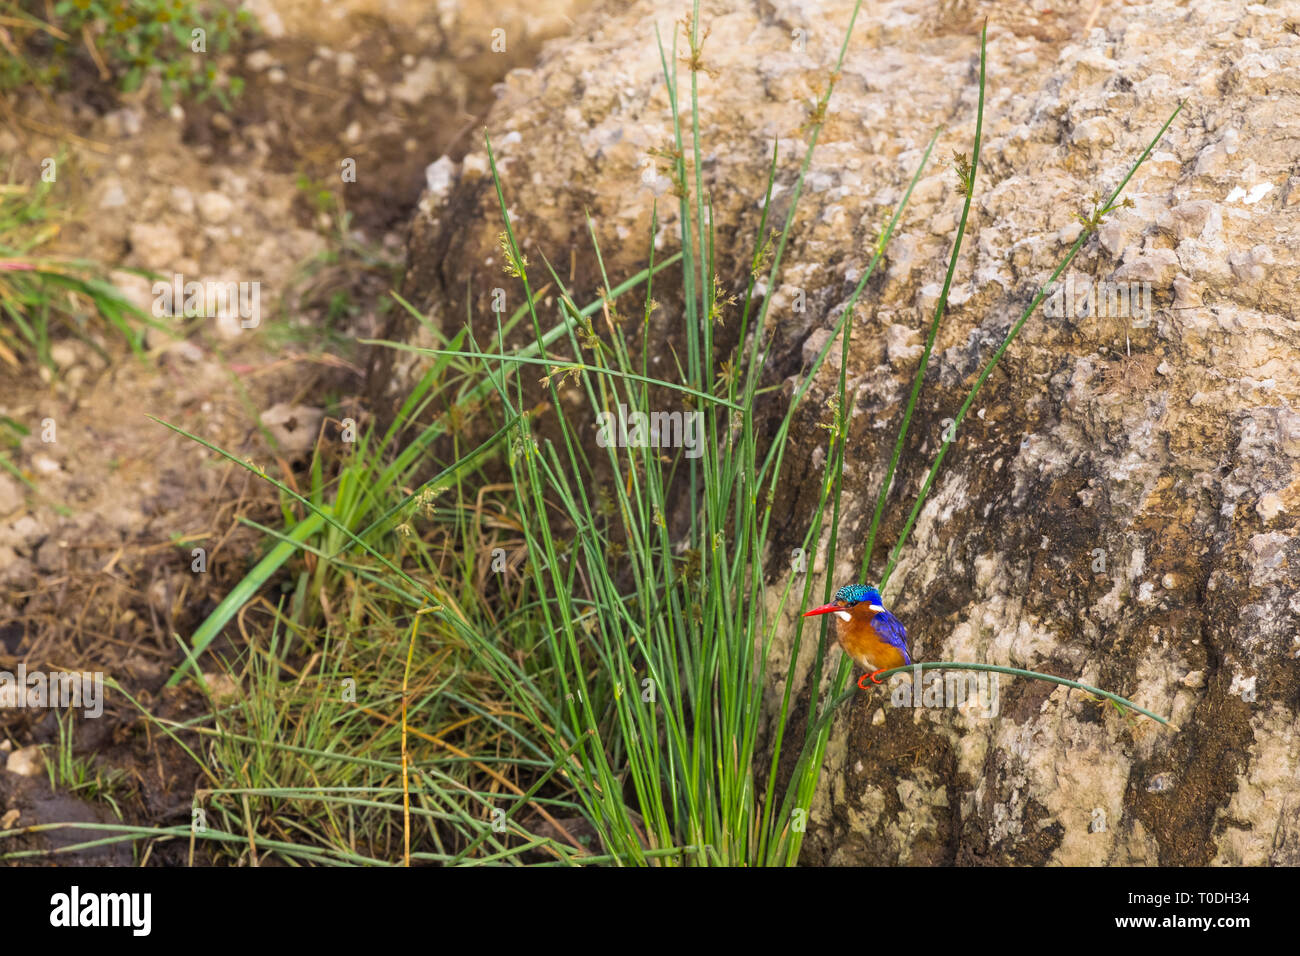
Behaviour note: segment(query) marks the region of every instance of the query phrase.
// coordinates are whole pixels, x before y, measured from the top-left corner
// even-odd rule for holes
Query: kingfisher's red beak
[[[830,603],[828,604],[813,608],[805,612],[802,616],[806,617],[809,616],[819,615],[832,612],[841,609],[836,603]]]

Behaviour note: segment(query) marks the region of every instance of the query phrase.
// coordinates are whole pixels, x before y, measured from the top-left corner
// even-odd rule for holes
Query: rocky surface
[[[1034,316],[988,383],[959,434],[885,596],[925,660],[979,660],[1047,671],[1106,687],[1172,719],[1173,729],[1122,717],[1076,691],[1006,678],[995,719],[966,708],[894,710],[883,691],[858,698],[837,717],[805,843],[805,863],[1300,864],[1300,538],[1300,324],[1293,305],[1300,237],[1300,178],[1295,163],[1300,96],[1300,31],[1294,7],[1223,0],[1136,0],[1052,15],[1023,2],[990,3],[985,139],[969,233],[881,540],[892,545],[950,418],[988,356],[1079,233],[1093,191],[1110,191],[1181,99],[1188,104],[1125,192],[1135,205],[1111,214],[1072,265],[1073,282],[1150,283],[1150,321],[1072,309]],[[969,150],[974,131],[979,26],[973,4],[888,0],[863,7],[811,168],[769,320],[772,381],[798,375],[852,290],[933,129],[947,126],[878,275],[857,310],[848,379],[856,398],[849,442],[843,539],[854,545],[829,572],[838,584],[855,579],[870,514],[954,237],[961,199],[946,158]],[[681,4],[642,0],[597,5],[531,69],[511,72],[488,119],[514,220],[527,254],[541,252],[570,272],[585,301],[597,289],[583,211],[590,210],[613,278],[643,266],[655,198],[662,228],[655,242],[673,252],[677,206],[653,152],[669,145],[672,131],[654,28],[670,43]],[[699,78],[704,181],[713,198],[723,287],[743,289],[773,140],[781,147],[777,212],[784,214],[804,147],[811,105],[829,77],[852,3],[744,0],[701,4],[707,38]],[[501,278],[498,213],[481,145],[463,158],[438,163],[414,224],[407,294],[452,329],[465,313],[466,289],[481,316]],[[773,544],[773,577],[807,528],[825,462],[823,431],[796,428],[785,522]],[[817,420],[837,374],[827,366],[805,406],[805,425]],[[681,310],[665,297],[655,320],[669,342]]]

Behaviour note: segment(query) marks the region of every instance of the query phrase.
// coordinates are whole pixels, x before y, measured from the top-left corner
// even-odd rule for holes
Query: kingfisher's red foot
[[[868,688],[864,682],[869,678],[875,684],[879,685],[883,683],[875,676],[891,668],[881,668],[869,674],[864,674],[859,678],[858,683],[859,688],[866,691]]]

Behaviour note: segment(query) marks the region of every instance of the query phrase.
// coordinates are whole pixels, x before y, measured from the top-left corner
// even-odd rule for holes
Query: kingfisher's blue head
[[[860,584],[852,584],[841,587],[835,594],[835,601],[843,602],[843,606],[850,607],[861,603],[865,603],[879,607],[884,607],[880,593],[876,588]]]
[[[841,620],[849,620],[848,610],[856,606],[865,606],[864,611],[879,613],[884,611],[881,595],[877,588],[860,584],[851,584],[839,588],[835,593],[834,599],[831,603],[814,608],[804,613],[804,617],[834,612],[837,612]]]

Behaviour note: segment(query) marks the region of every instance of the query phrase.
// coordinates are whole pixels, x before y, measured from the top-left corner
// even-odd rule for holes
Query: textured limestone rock
[[[1075,290],[1103,281],[1150,291],[1150,316],[1102,315],[1079,301],[1030,320],[964,423],[885,596],[925,660],[975,660],[1043,670],[1109,688],[1173,720],[1168,731],[1051,684],[1003,679],[996,718],[967,709],[891,707],[886,692],[861,695],[837,717],[805,845],[805,863],[1300,864],[1300,324],[1294,307],[1300,230],[1300,177],[1294,172],[1300,100],[1300,39],[1294,7],[1223,0],[1141,0],[1067,14],[1036,13],[1029,2],[990,4],[985,136],[969,233],[881,540],[892,545],[950,419],[988,357],[1078,234],[1091,192],[1111,190],[1181,99],[1188,105],[1125,191],[1136,205],[1110,215],[1070,268]],[[845,476],[849,506],[840,539],[861,544],[943,275],[961,204],[946,157],[969,150],[975,123],[978,28],[973,4],[888,0],[864,5],[814,158],[768,323],[773,382],[799,375],[850,294],[933,129],[947,126],[886,258],[858,308],[848,377],[856,396]],[[588,299],[597,290],[583,212],[589,209],[612,277],[643,266],[655,197],[663,249],[676,249],[676,204],[652,152],[670,145],[671,125],[654,28],[669,42],[681,4],[640,0],[597,5],[530,70],[512,71],[488,120],[524,252],[544,252]],[[781,147],[776,212],[787,210],[813,101],[829,75],[852,5],[848,0],[702,3],[705,73],[699,74],[704,183],[713,195],[723,287],[740,289],[748,267],[773,140]],[[463,319],[467,289],[486,327],[491,290],[501,286],[496,203],[481,150],[455,169],[451,187],[427,198],[413,225],[409,295],[452,328]],[[772,577],[807,529],[825,461],[823,431],[802,426],[786,459],[795,491],[773,547]],[[816,421],[838,374],[827,366],[804,407],[804,426]],[[861,555],[850,548],[829,570],[837,584],[854,579]],[[666,297],[655,319],[668,342],[681,313]]]

